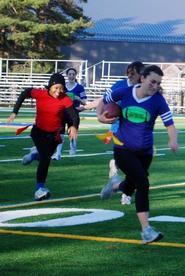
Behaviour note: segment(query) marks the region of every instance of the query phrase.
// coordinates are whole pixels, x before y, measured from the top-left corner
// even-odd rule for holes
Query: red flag
[[[16,135],[19,135],[30,126],[32,125],[30,124],[24,127],[18,128],[16,131]]]

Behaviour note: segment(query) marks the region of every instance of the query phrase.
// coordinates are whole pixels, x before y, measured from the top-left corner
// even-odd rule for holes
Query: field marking
[[[31,137],[26,135],[27,136],[6,136],[0,137],[0,140],[8,140],[21,139],[29,139],[27,138],[31,139]]]
[[[107,155],[112,155],[113,153],[113,151],[104,151],[106,152],[94,153],[84,153],[72,155],[69,154],[65,155],[67,154],[62,155],[62,158],[69,158],[84,157],[96,156]],[[22,158],[17,158],[15,159],[8,159],[0,160],[0,163],[15,162],[22,161]],[[159,154],[154,154],[154,158],[155,157],[165,156],[165,153],[160,153],[162,154],[157,153]],[[83,152],[83,150],[78,150],[81,151]]]
[[[66,156],[65,154],[61,156],[63,157],[61,158],[69,158],[84,157],[96,156],[105,155],[109,155],[114,153],[112,152],[105,151],[107,152],[94,153],[84,154],[86,153],[71,155],[67,154]],[[0,160],[0,163],[13,162],[23,161],[22,160],[22,158],[19,158],[15,159],[8,159]]]
[[[21,136],[2,136],[1,135],[0,140],[7,140],[22,139],[27,139],[27,138],[31,139],[31,136],[29,135],[23,135]],[[78,137],[87,136],[96,136],[96,134],[94,133],[88,133],[90,134],[86,133],[84,133],[78,134]],[[69,136],[65,134],[64,136],[67,138]]]
[[[18,235],[35,236],[39,237],[56,238],[74,239],[77,240],[95,241],[102,242],[121,243],[125,243],[142,245],[142,244],[141,240],[127,239],[117,238],[99,237],[95,236],[75,235],[71,234],[53,233],[40,232],[28,231],[8,230],[1,230],[0,228],[0,234],[9,234]],[[181,248],[185,248],[185,244],[181,243],[161,242],[157,242],[153,243],[147,244],[147,246],[155,246],[168,247]]]
[[[123,212],[115,210],[84,208],[33,208],[35,209],[14,210],[1,212],[0,221],[0,228],[8,228],[23,227],[32,228],[36,227],[38,228],[47,227],[45,228],[62,227],[89,224],[95,224],[93,223],[108,221],[120,218],[124,216]],[[63,217],[53,219],[41,220],[34,221],[30,222],[22,222],[12,223],[12,220],[21,219],[31,217],[36,217],[40,215],[58,214],[62,215],[73,211],[73,215],[62,218]],[[77,216],[74,212],[78,212]]]
[[[22,148],[22,150],[26,150],[30,151],[32,147],[25,147],[27,148]],[[83,149],[78,149],[75,151],[79,152],[83,152],[85,150]],[[69,152],[69,150],[65,149],[66,150],[62,150],[65,152]],[[1,144],[0,146],[1,148]]]
[[[9,205],[0,205],[0,210],[5,209],[21,207],[24,207],[36,205],[41,205],[51,203],[55,203],[67,201],[72,200],[77,200],[85,198],[89,198],[93,197],[100,196],[100,193],[95,193],[97,194],[84,195],[80,196],[66,197],[67,198],[50,199],[41,201],[37,201],[21,203]],[[151,190],[165,188],[170,188],[181,187],[185,186],[185,182],[180,182],[182,183],[164,184],[165,185],[151,186],[150,188]]]
[[[148,189],[154,190],[152,189],[168,188],[168,187],[173,188],[178,187],[185,186],[185,182],[181,182],[181,183],[167,184],[160,185],[156,186],[152,186]]]
[[[41,205],[51,203],[55,203],[67,201],[72,200],[76,200],[85,198],[89,198],[97,196],[101,196],[100,195],[98,192],[97,194],[93,194],[80,196],[69,197],[65,198],[52,199],[41,201],[37,201],[21,203],[10,205],[0,205],[0,210],[2,209],[22,207],[32,206],[37,205]]]

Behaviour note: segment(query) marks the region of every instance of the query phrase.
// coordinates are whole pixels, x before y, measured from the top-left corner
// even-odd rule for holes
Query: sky
[[[88,4],[82,4],[83,10],[84,10],[84,14],[92,18],[93,22],[99,20],[103,18],[114,18],[133,17],[135,22],[152,23],[157,23],[163,21],[170,20],[185,19],[185,0],[88,0]]]

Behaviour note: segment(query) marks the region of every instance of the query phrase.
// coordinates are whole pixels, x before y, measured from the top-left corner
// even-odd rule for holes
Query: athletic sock
[[[45,184],[43,183],[37,183],[36,186],[37,191],[39,188],[44,188]]]

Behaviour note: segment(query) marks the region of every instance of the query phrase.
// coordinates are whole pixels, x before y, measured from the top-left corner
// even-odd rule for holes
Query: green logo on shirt
[[[73,102],[75,98],[75,94],[71,92],[67,92],[67,94],[71,99]]]
[[[146,110],[140,107],[134,106],[129,106],[131,107],[124,108],[122,112],[123,112],[123,117],[134,123],[139,123],[148,122],[150,119],[150,113]]]

